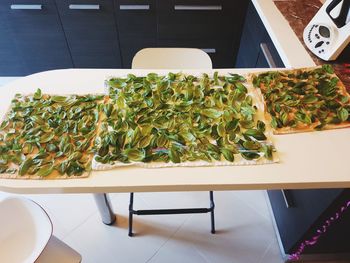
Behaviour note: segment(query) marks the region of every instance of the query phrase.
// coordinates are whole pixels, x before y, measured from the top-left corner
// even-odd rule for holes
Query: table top
[[[325,131],[273,136],[272,140],[279,154],[280,162],[274,164],[243,166],[197,167],[160,168],[156,169],[132,167],[127,167],[106,171],[93,171],[89,178],[61,180],[34,180],[0,179],[0,191],[20,193],[77,193],[122,192],[193,191],[220,190],[277,189],[334,188],[345,188],[350,187],[350,159],[348,155],[348,149],[350,149],[350,129],[338,129]],[[105,90],[104,81],[108,76],[124,76],[128,73],[139,74],[145,74],[149,72],[165,73],[169,70],[153,70],[91,69],[69,69],[49,71],[28,76],[17,80],[2,87],[0,110],[0,115],[3,116],[10,104],[11,100],[16,93],[29,94],[40,88],[44,93],[59,94],[72,94],[101,93]],[[220,74],[230,73],[246,73],[248,70],[238,69],[218,70]],[[205,71],[183,70],[184,73],[197,74]]]

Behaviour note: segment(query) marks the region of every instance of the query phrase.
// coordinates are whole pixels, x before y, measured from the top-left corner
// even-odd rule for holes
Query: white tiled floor
[[[278,263],[282,262],[263,191],[226,191],[228,192],[214,192],[216,205],[215,214],[217,233],[213,235],[210,231],[210,219],[209,214],[138,216],[134,216],[134,228],[135,236],[131,238],[127,235],[127,213],[129,194],[110,194],[113,207],[117,215],[117,223],[111,226],[107,226],[102,223],[92,196],[88,194],[70,195],[25,195],[40,204],[47,211],[53,222],[54,228],[54,234],[79,252],[83,258],[83,263],[144,262],[158,263],[163,262],[188,262],[199,263],[203,262],[236,263]],[[207,206],[209,199],[208,192],[179,193],[135,193],[135,209]],[[0,199],[9,195],[0,192]]]
[[[186,262],[191,263],[283,263],[266,203],[264,191],[228,191],[226,192],[214,192],[216,205],[215,214],[217,233],[214,235],[210,233],[210,220],[208,214],[184,215],[140,216],[134,216],[134,230],[135,236],[131,238],[127,236],[128,220],[128,194],[110,194],[112,204],[117,216],[117,222],[111,226],[107,226],[102,223],[93,198],[91,194],[51,195],[24,195],[40,204],[47,212],[53,222],[55,235],[80,253],[84,263],[136,263],[140,262],[161,263],[165,262],[170,263]],[[182,207],[207,206],[209,201],[208,192],[183,192],[178,193],[135,193],[135,209]],[[0,192],[0,201],[11,194]],[[308,263],[320,263],[320,261],[308,261]],[[349,261],[339,261],[336,263],[349,263]],[[60,259],[49,263],[60,263]]]

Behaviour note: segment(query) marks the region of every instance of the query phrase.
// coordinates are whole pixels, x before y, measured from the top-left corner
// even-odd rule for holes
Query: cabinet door
[[[236,67],[241,68],[268,68],[285,67],[268,33],[265,28],[263,23],[260,18],[253,4],[250,2],[247,12],[243,29],[242,35],[240,40],[239,51],[237,57],[236,63]]]
[[[246,8],[248,1],[214,0],[170,0],[166,1],[162,0],[158,0],[157,4],[159,9],[158,18],[158,38],[161,39],[218,39],[231,39],[236,37],[239,38]]]
[[[131,66],[132,59],[138,51],[144,48],[156,46],[157,24],[156,21],[156,4],[155,0],[115,0],[115,10],[118,29],[122,61],[123,68],[130,68]]]
[[[255,67],[258,68],[270,68],[269,64],[263,52],[259,52],[258,55],[258,56]]]
[[[258,57],[256,63],[254,67],[257,68],[281,68],[285,67],[279,55],[272,42],[268,36],[266,36],[266,40],[262,42],[258,45],[260,49],[258,55]]]
[[[268,194],[281,240],[286,253],[294,252],[295,246],[303,237],[312,225],[341,193],[344,189],[317,189],[313,190],[289,190],[289,200],[283,195],[281,190],[276,190],[268,191]],[[286,201],[290,203],[292,205],[287,205]]]
[[[331,217],[336,218],[339,213],[343,210],[340,217],[332,223],[327,232],[319,239],[317,244],[313,246],[306,247],[304,253],[307,254],[316,254],[321,252],[326,254],[347,254],[346,262],[350,262],[350,244],[349,240],[350,232],[350,209],[344,210],[341,208],[345,208],[350,199],[350,188],[344,190],[341,194],[314,224],[311,230],[303,238],[303,240],[307,239],[308,240],[315,235],[315,232],[323,226]]]
[[[243,30],[240,41],[239,51],[237,56],[236,67],[241,68],[254,68],[257,62],[260,50],[260,44],[264,38],[267,33],[261,20],[253,4],[250,2],[248,7],[247,12],[245,19]]]
[[[120,52],[114,15],[113,0],[56,0],[56,2],[66,36],[73,60],[74,67],[97,68],[117,68],[121,66]]]
[[[120,39],[127,38],[150,38],[155,39],[157,31],[156,18],[156,5],[155,0],[115,0],[115,6],[116,18],[118,27],[118,31]]]
[[[4,0],[0,2],[0,61],[0,75],[24,75],[46,70],[61,68],[68,68],[73,66],[68,49],[55,4],[53,0]]]

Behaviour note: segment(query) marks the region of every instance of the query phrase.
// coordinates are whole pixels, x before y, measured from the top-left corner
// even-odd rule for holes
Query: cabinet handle
[[[270,68],[277,68],[277,65],[273,58],[271,53],[266,43],[260,43],[260,47],[267,62]]]
[[[121,10],[150,10],[150,5],[120,5],[119,8]]]
[[[222,6],[220,5],[186,5],[175,5],[174,8],[174,10],[190,10],[207,11],[215,11],[222,10]]]
[[[201,50],[209,54],[215,54],[216,53],[216,49],[214,48],[205,48],[201,49]]]
[[[285,190],[281,189],[282,194],[285,202],[286,207],[289,208],[293,207],[294,206],[294,202],[292,198],[292,196],[290,190]]]
[[[15,10],[42,10],[42,5],[40,4],[11,4],[10,7],[10,9]]]
[[[98,4],[70,4],[69,7],[69,9],[74,10],[100,10],[100,5]]]

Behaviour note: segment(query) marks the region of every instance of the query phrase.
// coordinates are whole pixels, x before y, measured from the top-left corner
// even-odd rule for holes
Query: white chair
[[[52,235],[53,227],[50,219],[46,212],[36,203],[27,199],[15,197],[10,197],[0,202],[0,262],[13,263],[77,263],[81,262],[81,258],[80,254]]]
[[[207,53],[199,49],[189,48],[147,48],[141,50],[135,54],[132,63],[132,68],[135,69],[199,69],[208,70],[212,69],[212,62]],[[169,209],[158,209],[136,210],[133,209],[134,197],[134,193],[130,193],[129,212],[129,228],[128,235],[133,237],[133,215],[152,215],[175,214],[205,213],[210,213],[211,225],[211,233],[215,234],[215,228],[214,211],[215,207],[214,200],[213,191],[209,191],[209,208],[191,208]]]
[[[146,48],[137,52],[134,57],[132,63],[132,68],[135,69],[212,69],[212,62],[208,54],[203,51],[199,49],[191,48]]]

